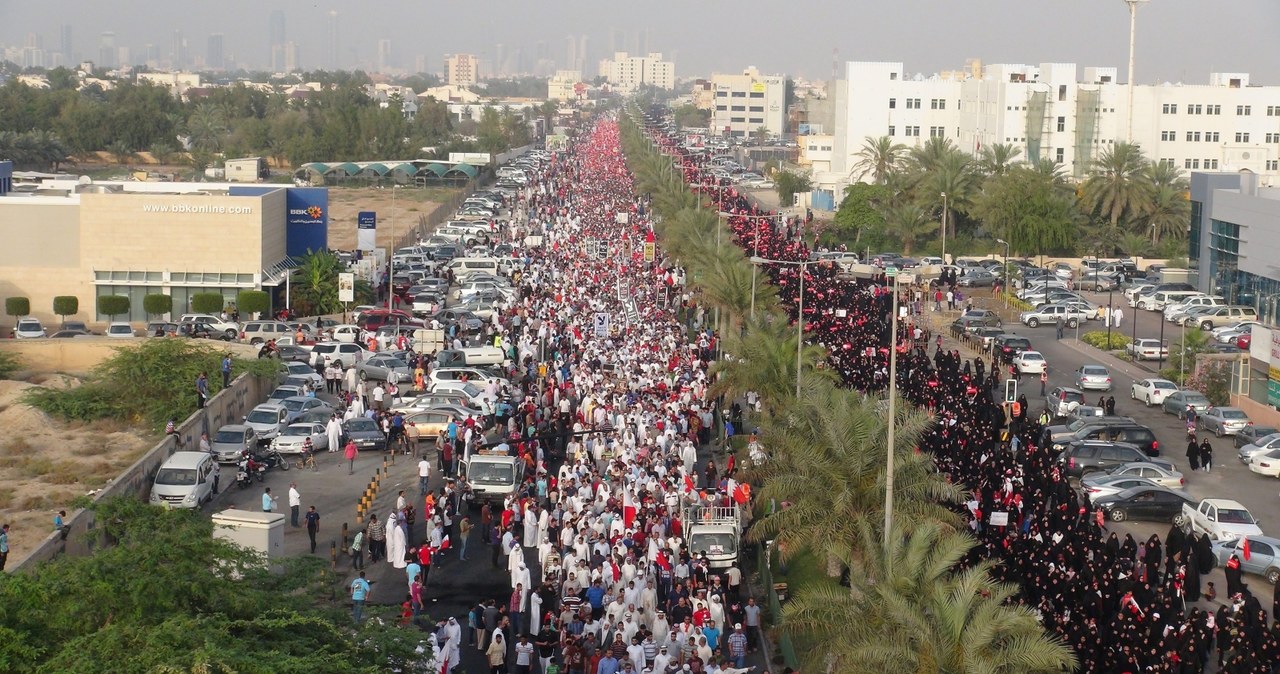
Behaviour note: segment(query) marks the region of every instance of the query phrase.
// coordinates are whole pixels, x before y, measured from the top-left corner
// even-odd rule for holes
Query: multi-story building
[[[447,84],[462,87],[474,86],[479,80],[479,60],[474,54],[452,54],[445,57],[445,79]]]
[[[632,93],[644,84],[662,89],[673,89],[675,84],[675,63],[663,60],[662,53],[651,53],[646,56],[630,56],[625,52],[616,52],[612,60],[602,60],[599,65],[599,73],[609,84],[624,94]]]
[[[579,99],[581,93],[586,91],[586,86],[582,79],[581,72],[574,70],[558,70],[548,81],[548,100],[559,101],[567,101]]]
[[[1127,87],[1118,82],[1116,68],[1088,67],[1079,78],[1076,64],[997,64],[926,77],[908,76],[901,63],[847,62],[843,80],[835,83],[834,146],[830,171],[814,176],[821,189],[839,190],[850,181],[860,180],[857,155],[868,137],[888,136],[909,147],[919,146],[932,137],[945,137],[965,151],[976,153],[998,142],[1019,148],[1023,159],[1047,159],[1061,163],[1075,179],[1082,178],[1104,149],[1126,139],[1138,144],[1148,158],[1189,170],[1251,170],[1267,182],[1280,178],[1280,86],[1252,86],[1246,73],[1212,73],[1207,85],[1163,84],[1134,86],[1132,128],[1130,137]]]
[[[714,92],[714,105],[712,109],[711,130],[727,136],[746,137],[753,136],[761,127],[766,128],[771,136],[781,136],[786,129],[786,79],[780,75],[762,76],[754,66],[746,69],[740,74],[714,74],[711,79]]]

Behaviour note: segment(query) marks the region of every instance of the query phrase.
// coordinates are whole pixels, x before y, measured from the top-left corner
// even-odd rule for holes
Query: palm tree
[[[948,232],[942,233],[948,237],[956,224],[956,212],[968,212],[972,205],[974,197],[978,190],[978,176],[974,171],[974,163],[971,156],[958,150],[942,154],[934,163],[932,167],[917,184],[917,194],[930,212],[935,204],[944,205],[942,218],[947,224]],[[941,198],[945,193],[946,199]]]
[[[806,382],[799,399],[768,418],[763,427],[762,443],[771,449],[771,458],[753,475],[764,480],[759,501],[790,504],[754,523],[750,536],[756,540],[776,539],[784,551],[792,552],[807,549],[826,556],[828,575],[839,575],[841,565],[852,565],[867,552],[857,534],[862,527],[872,528],[883,519],[886,482],[886,440],[889,423],[880,399],[836,387],[827,381]],[[933,421],[928,413],[908,405],[900,405],[896,414],[894,482],[895,518],[904,523],[937,522],[959,527],[960,518],[943,504],[961,502],[965,493],[963,487],[945,480],[936,470],[931,455],[915,451],[919,436]]]
[[[1002,144],[998,143],[982,148],[977,163],[977,170],[983,175],[988,177],[1005,175],[1014,164],[1021,152],[1020,148],[1011,144]]]
[[[890,236],[896,238],[901,242],[903,249],[903,254],[909,256],[918,243],[922,243],[923,239],[939,229],[940,223],[934,220],[926,209],[913,202],[907,202],[887,205],[883,210],[885,222],[885,232]]]
[[[711,371],[713,383],[710,389],[711,397],[741,398],[750,390],[758,393],[764,407],[772,412],[780,409],[794,399],[796,376],[797,328],[776,314],[765,314],[758,310],[757,320],[748,322],[747,330],[741,334],[730,334],[725,337],[725,352],[730,355],[713,363]],[[834,370],[824,366],[827,354],[822,346],[806,344],[801,347],[801,375],[804,382],[819,380],[834,382],[838,377]]]
[[[1153,191],[1143,217],[1151,231],[1151,243],[1157,246],[1163,236],[1178,237],[1186,233],[1190,219],[1190,204],[1187,198],[1185,187],[1178,185],[1158,184],[1153,186]]]
[[[342,266],[337,256],[327,251],[312,251],[303,257],[298,267],[292,272],[291,285],[292,301],[303,315],[320,315],[341,312],[344,306],[338,299],[338,275],[342,270]]]
[[[932,172],[946,157],[958,154],[968,157],[968,155],[957,149],[948,138],[934,136],[929,138],[925,143],[910,150],[907,159],[908,166],[914,173],[925,174]]]
[[[887,674],[1048,674],[1074,670],[1079,665],[1075,656],[1060,640],[1045,633],[1036,615],[1028,607],[1012,603],[1017,587],[991,579],[991,560],[960,570],[956,567],[976,544],[969,536],[932,523],[898,528],[883,541],[874,527],[863,524],[856,531],[860,547],[868,553],[850,569],[850,591],[828,582],[798,589],[783,610],[783,629],[818,647],[805,652],[808,668],[826,671],[873,671]]]
[[[1094,164],[1093,173],[1084,182],[1082,200],[1088,210],[1107,220],[1110,226],[1107,236],[1114,245],[1119,236],[1119,224],[1122,219],[1133,218],[1147,210],[1150,199],[1150,184],[1144,176],[1147,163],[1138,145],[1121,141],[1105,149]]]
[[[858,171],[858,180],[870,174],[875,184],[886,184],[889,174],[900,168],[907,150],[905,145],[894,143],[890,136],[882,136],[878,138],[867,136],[863,146],[856,155],[858,161],[854,169]]]
[[[124,140],[116,140],[107,147],[107,151],[114,157],[119,164],[126,164],[134,158],[135,152],[133,148]]]
[[[697,266],[705,271],[695,285],[702,289],[702,298],[709,304],[727,313],[729,318],[741,323],[748,317],[752,303],[752,265],[744,256],[739,248],[729,243],[726,238],[724,246],[701,252],[697,258]],[[777,287],[757,278],[755,285],[755,303],[761,307],[771,306],[777,296]]]
[[[188,119],[186,124],[190,144],[193,149],[216,152],[221,150],[228,132],[226,122],[220,107],[208,104],[204,104],[196,107]]]

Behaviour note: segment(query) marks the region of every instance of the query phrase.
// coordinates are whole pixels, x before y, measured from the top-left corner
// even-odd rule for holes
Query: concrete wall
[[[124,340],[102,337],[92,338],[24,340],[0,340],[0,351],[16,352],[21,360],[23,371],[34,374],[61,373],[75,375],[83,375],[88,373],[101,362],[114,354],[116,350],[141,343],[144,339]],[[257,347],[235,343],[207,342],[221,350],[228,350],[238,357],[253,359],[257,357]],[[55,325],[46,325],[46,329],[54,329]]]
[[[82,270],[137,270],[206,271],[256,273],[262,269],[263,237],[263,210],[267,204],[264,197],[244,197],[189,195],[131,194],[81,194]],[[190,212],[198,208],[212,208],[217,212]],[[278,209],[281,202],[272,204]]]
[[[260,379],[242,374],[231,385],[210,399],[205,409],[199,410],[184,421],[179,427],[179,435],[187,448],[197,448],[201,432],[216,430],[219,426],[236,421],[264,399],[275,382],[269,379]],[[11,567],[17,570],[31,570],[40,562],[49,560],[63,554],[76,555],[90,555],[102,542],[96,532],[95,516],[91,510],[81,510],[72,514],[66,523],[71,529],[65,541],[56,531],[52,533],[24,559],[19,560]],[[95,503],[118,496],[132,496],[147,499],[154,476],[165,460],[177,450],[174,438],[166,437],[92,497]],[[220,489],[234,481],[234,475],[228,476],[224,470]]]

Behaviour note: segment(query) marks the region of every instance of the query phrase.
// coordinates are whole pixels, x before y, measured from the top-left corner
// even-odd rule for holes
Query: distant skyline
[[[190,63],[212,56],[248,69],[266,69],[287,59],[272,41],[282,36],[296,47],[296,64],[303,69],[377,67],[441,71],[445,53],[472,53],[507,70],[578,65],[591,77],[599,60],[609,56],[611,47],[634,52],[641,45],[675,60],[677,78],[738,71],[753,64],[763,72],[818,79],[831,77],[834,48],[838,61],[903,61],[909,73],[929,74],[959,68],[971,57],[990,63],[1074,62],[1080,66],[1112,66],[1126,72],[1128,13],[1123,0],[1077,0],[1049,3],[1020,0],[920,0],[823,2],[802,0],[781,4],[759,0],[693,3],[662,0],[623,4],[591,0],[552,0],[544,4],[498,0],[466,3],[430,3],[406,0],[371,0],[358,4],[277,0],[227,0],[212,4],[145,0],[39,3],[0,0],[0,44],[22,48],[34,34],[46,53],[61,51],[69,37],[74,57],[98,61],[106,54],[102,34],[110,32],[114,54],[138,63],[151,56],[165,63],[176,50]],[[1206,83],[1209,72],[1249,72],[1255,84],[1280,84],[1280,59],[1275,59],[1274,34],[1280,26],[1280,1],[1240,0],[1225,6],[1198,0],[1152,0],[1139,7],[1137,81],[1144,84],[1165,82]]]

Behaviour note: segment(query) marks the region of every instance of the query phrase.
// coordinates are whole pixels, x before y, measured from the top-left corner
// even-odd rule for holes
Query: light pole
[[[943,201],[942,226],[941,231],[941,257],[943,265],[947,264],[946,255],[946,237],[948,226],[948,196],[945,192],[941,192],[941,197]]]
[[[807,260],[797,261],[775,260],[753,256],[749,259],[753,265],[768,264],[774,264],[796,266],[799,271],[799,291],[797,329],[796,370],[796,397],[799,398],[801,391],[801,374],[803,343],[804,323],[803,311],[804,307],[804,279],[805,269],[811,262]]]
[[[890,351],[890,376],[888,400],[888,414],[885,511],[885,539],[888,540],[893,525],[894,459],[896,415],[896,368],[898,309],[898,272],[893,273]]]
[[[1136,13],[1139,4],[1148,0],[1124,0],[1128,6],[1130,16],[1128,69],[1127,82],[1127,130],[1126,141],[1132,142],[1133,136],[1133,107],[1136,31]]]
[[[752,244],[753,252],[752,259],[759,257],[759,246],[760,222],[765,219],[771,219],[777,217],[774,215],[742,215],[721,211],[717,215],[721,217],[731,218],[735,217],[753,220],[757,223],[753,229]],[[752,286],[750,310],[750,318],[754,321],[755,313],[756,292],[758,268],[753,264]]]
[[[1004,306],[1007,311],[1009,305],[1008,298],[1008,288],[1010,284],[1008,260],[1009,258],[1010,244],[1006,241],[1002,239],[996,239],[996,243],[1005,245],[1004,266],[1004,278],[1001,280],[1004,287],[1002,294],[1004,297]]]

